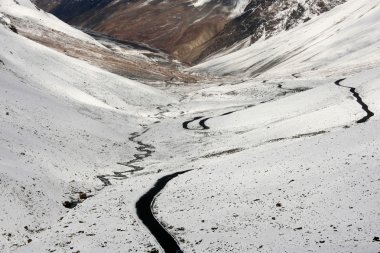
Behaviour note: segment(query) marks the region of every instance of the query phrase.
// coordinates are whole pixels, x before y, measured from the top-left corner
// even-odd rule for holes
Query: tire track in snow
[[[367,122],[370,118],[374,116],[374,113],[371,111],[370,110],[368,106],[362,99],[359,93],[357,91],[356,93],[356,88],[348,86],[345,86],[340,83],[345,80],[347,79],[345,78],[335,81],[337,82],[334,83],[338,86],[350,89],[350,91],[356,99],[356,100],[361,106],[363,110],[364,111],[365,111],[367,115],[356,122],[358,124]]]
[[[141,220],[164,250],[167,253],[181,253],[183,252],[180,248],[176,240],[154,216],[152,208],[153,208],[155,200],[158,195],[164,188],[168,182],[180,175],[188,172],[192,170],[187,170],[185,171],[177,172],[163,177],[159,179],[151,189],[147,192],[137,201],[136,206],[137,214],[140,220]]]

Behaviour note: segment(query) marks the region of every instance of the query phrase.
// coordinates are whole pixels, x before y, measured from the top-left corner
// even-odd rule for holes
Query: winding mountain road
[[[233,111],[230,111],[214,117],[210,117],[204,118],[203,116],[199,116],[187,121],[183,122],[182,126],[183,126],[184,129],[189,130],[209,130],[210,128],[210,127],[206,125],[206,122],[211,119],[216,117],[220,117],[229,115],[239,111],[253,107],[256,104],[253,104],[244,106],[243,107]],[[201,120],[198,122],[199,126],[203,129],[195,129],[189,128],[189,124],[197,120]]]
[[[356,88],[348,86],[346,86],[341,84],[342,81],[346,80],[346,78],[344,78],[336,81],[335,84],[338,86],[350,89],[350,91],[356,99],[356,100],[361,106],[363,110],[364,111],[365,111],[367,115],[356,122],[358,124],[367,122],[370,118],[374,116],[375,114],[371,111],[370,110],[368,106],[363,100],[358,92],[356,92]]]
[[[154,205],[155,199],[160,192],[162,191],[169,181],[182,174],[189,172],[190,170],[178,172],[163,177],[159,179],[151,189],[147,192],[137,201],[136,206],[137,214],[140,219],[149,230],[159,243],[166,253],[183,253],[176,240],[165,228],[155,217],[152,209]]]
[[[182,126],[183,126],[184,129],[188,130],[192,130],[194,129],[190,129],[188,126],[189,124],[195,121],[203,118],[203,116],[200,116],[196,117],[191,120],[183,122]]]
[[[159,243],[166,253],[180,253],[184,252],[180,248],[176,240],[154,216],[152,210],[156,196],[162,191],[169,181],[180,175],[190,171],[189,169],[185,171],[177,172],[160,178],[151,189],[142,196],[136,203],[136,213],[140,219]],[[141,133],[133,133],[129,139],[130,141],[135,143],[138,145],[136,149],[140,153],[134,154],[134,159],[124,163],[120,162],[118,164],[130,167],[133,170],[129,170],[120,172],[113,172],[113,174],[100,175],[96,177],[103,183],[103,187],[111,185],[110,179],[124,179],[128,178],[126,173],[131,173],[145,169],[142,167],[135,164],[142,161],[146,158],[150,157],[154,151],[154,147],[152,145],[146,144],[141,141],[135,140],[150,129],[146,129]],[[196,117],[199,119],[203,117]]]
[[[186,121],[182,124],[183,128],[187,130],[208,130],[211,128],[205,123],[209,120],[216,117],[220,117],[232,114],[236,112],[244,110],[252,107],[256,105],[255,104],[251,104],[249,105],[243,106],[238,109],[224,113],[220,115],[213,117],[209,117],[205,118],[202,116],[194,117],[193,119]],[[297,93],[305,91],[311,88],[302,87],[290,89],[291,88],[285,88],[283,87],[283,83],[279,83],[278,85],[277,83],[277,88],[278,88],[285,91],[280,94],[280,96],[284,96],[288,94],[289,93]],[[191,128],[190,129],[189,124],[198,120],[199,120],[198,124],[203,129],[195,128]],[[261,104],[266,103],[271,101],[274,99],[273,98],[266,101],[263,101],[259,103]],[[264,83],[268,82],[267,81],[266,79],[263,83]]]
[[[207,121],[213,117],[208,117],[210,118],[206,118],[199,121],[199,125],[204,129],[202,130],[206,130],[210,129],[210,127],[206,125],[206,121]]]

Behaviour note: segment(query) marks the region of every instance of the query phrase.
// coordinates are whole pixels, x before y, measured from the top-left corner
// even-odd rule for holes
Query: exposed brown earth
[[[190,64],[196,63],[219,51],[232,47],[236,50],[244,46],[250,45],[265,35],[266,38],[281,31],[290,29],[301,23],[306,22],[314,16],[329,10],[347,0],[307,0],[303,3],[293,0],[282,1],[278,0],[253,0],[240,2],[236,0],[213,0],[201,5],[194,6],[195,0],[126,0],[122,1],[114,0],[55,0],[51,2],[46,0],[35,0],[36,4],[42,8],[51,12],[63,20],[75,26],[91,30],[115,37],[119,39],[140,42],[162,50],[183,62]],[[239,13],[234,12],[238,3],[245,3]]]
[[[54,10],[62,1],[60,0],[36,0],[33,2],[37,3],[37,5],[42,7],[45,11],[50,12]]]
[[[93,17],[75,19],[70,22],[75,25],[85,27],[89,27],[97,31],[105,34],[114,36],[120,39],[126,39],[145,43],[154,47],[161,49],[184,62],[190,63],[197,59],[203,50],[203,45],[223,29],[228,20],[228,14],[222,10],[222,6],[206,5],[202,8],[195,8],[189,5],[187,0],[178,0],[176,1],[153,1],[147,5],[141,5],[141,1],[131,4],[127,7],[123,6],[111,7],[115,10],[111,16],[106,18],[106,21],[97,22],[100,16],[109,16],[108,8],[102,9],[98,15]]]
[[[184,62],[190,63],[199,57],[204,48],[205,43],[212,38],[222,30],[227,22],[231,19],[229,11],[235,4],[234,0],[229,1],[221,0],[212,1],[200,7],[194,7],[189,0],[164,1],[154,0],[146,4],[147,0],[126,1],[114,2],[116,1],[104,1],[98,4],[82,1],[72,2],[71,6],[67,3],[63,3],[53,8],[45,8],[46,4],[44,0],[37,0],[37,5],[49,11],[65,21],[75,26],[89,29],[118,38],[145,43],[153,47],[161,49]],[[72,11],[79,8],[84,10],[75,16],[72,15]]]
[[[119,75],[134,79],[138,79],[142,77],[147,80],[157,81],[178,82],[196,82],[199,77],[184,73],[180,69],[184,67],[175,62],[162,52],[158,52],[146,50],[135,50],[127,46],[118,48],[118,50],[101,46],[80,40],[58,31],[46,28],[22,19],[16,19],[11,17],[12,23],[16,25],[20,34],[39,43],[64,53],[69,56],[83,60]]]

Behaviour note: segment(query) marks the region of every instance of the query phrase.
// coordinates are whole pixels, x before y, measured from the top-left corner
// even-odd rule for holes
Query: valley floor
[[[380,252],[380,72],[377,24],[380,7],[371,0],[348,2],[312,22],[307,22],[292,30],[225,57],[217,58],[185,71],[183,66],[161,52],[139,51],[120,43],[115,44],[108,38],[102,38],[100,42],[37,9],[27,0],[0,2],[0,202],[0,252],[88,252],[324,252]],[[140,77],[150,73],[147,80],[130,80],[127,76]],[[370,23],[373,32],[362,32]],[[208,76],[189,72],[210,72]],[[19,27],[19,35],[14,30],[13,23]],[[278,66],[272,62],[282,59]],[[293,45],[294,50],[283,45]]]
[[[185,172],[174,176],[151,197],[153,214],[184,252],[376,252],[380,249],[378,224],[380,203],[379,192],[380,137],[377,133],[379,123],[378,112],[380,108],[378,83],[380,79],[379,68],[346,77],[342,84],[355,88],[373,114],[366,122],[356,123],[368,115],[348,89],[335,84],[340,77],[291,77],[273,80],[253,79],[199,85],[162,87],[182,102],[174,102],[158,108],[157,114],[147,116],[147,121],[134,133],[126,134],[124,140],[135,148],[125,150],[125,160],[107,164],[106,173],[87,173],[86,176],[93,178],[95,187],[90,198],[61,214],[57,221],[39,231],[29,231],[27,238],[31,238],[32,242],[10,247],[19,252],[156,252],[161,249],[155,238],[146,227],[136,211],[136,203],[158,180],[174,173]],[[109,144],[104,151],[110,153],[122,151]],[[79,186],[89,187],[84,178],[80,177]],[[26,239],[17,237],[19,243]]]

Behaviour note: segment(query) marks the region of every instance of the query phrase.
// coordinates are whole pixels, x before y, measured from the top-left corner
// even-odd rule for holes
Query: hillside
[[[191,1],[179,1],[170,5],[170,1],[114,1],[113,8],[127,4],[135,14],[140,9],[156,18],[173,17],[172,9],[183,8],[189,17],[199,10],[223,10],[224,30],[230,22],[254,13],[266,16],[272,21],[264,24],[266,33],[254,43],[240,43],[246,33],[238,26],[231,30],[241,35],[232,46],[220,47],[202,63],[189,67],[142,40],[119,39],[93,31],[86,33],[37,8],[28,0],[2,0],[0,4],[0,140],[0,200],[4,203],[0,208],[0,252],[24,253],[57,252],[91,253],[96,252],[178,252],[323,252],[376,252],[380,250],[379,212],[380,206],[380,136],[378,132],[380,121],[380,36],[379,32],[380,0],[316,1],[289,1],[290,5],[282,6],[280,1]],[[91,14],[92,7],[102,20],[102,11],[112,6],[99,7],[99,1],[76,1],[83,9],[70,0],[66,8],[77,6],[75,18]],[[274,17],[288,17],[288,7],[316,6],[297,13],[297,19],[278,20]],[[135,20],[136,25],[150,29],[148,16],[141,15],[145,20]],[[50,2],[50,11],[64,3],[58,0]],[[155,35],[169,35],[172,28],[168,26]],[[198,33],[187,33],[190,39],[196,38]],[[115,29],[128,29],[112,23]]]
[[[294,0],[284,3],[280,1],[235,0],[201,1],[188,0],[152,1],[141,0],[135,1],[119,1],[115,0],[99,1],[72,0],[66,1],[52,1],[36,0],[37,5],[72,25],[102,33],[120,39],[141,42],[164,51],[183,62],[190,63],[198,62],[211,54],[226,48],[237,49],[253,43],[263,36],[269,37],[281,31],[290,29],[301,23],[305,22],[320,14],[329,10],[346,0],[310,0],[304,1]]]
[[[359,71],[377,66],[380,60],[379,44],[380,34],[376,28],[379,24],[379,7],[377,1],[368,2],[364,1],[351,1],[343,5],[337,7],[329,12],[318,17],[307,23],[302,24],[288,32],[283,32],[272,38],[260,41],[247,48],[225,55],[216,55],[211,59],[189,70],[199,71],[221,75],[236,74],[240,75],[253,76],[273,77],[273,75],[289,75],[301,76],[305,74],[318,75],[322,73],[333,74]]]
[[[64,55],[25,38],[9,29],[13,24],[1,13],[0,20],[0,75],[1,111],[0,136],[2,144],[0,155],[1,172],[0,189],[2,193],[0,198],[3,203],[8,203],[0,208],[0,230],[3,231],[0,237],[0,251],[5,252],[23,245],[36,234],[44,231],[67,212],[62,202],[80,199],[77,192],[85,192],[92,196],[95,188],[99,187],[99,180],[92,175],[104,173],[110,170],[109,166],[123,159],[135,149],[131,144],[125,142],[126,136],[141,129],[140,123],[151,122],[148,115],[157,113],[156,106],[162,105],[174,100],[160,91],[137,82],[110,73],[86,63]],[[0,11],[6,11],[8,7],[12,7],[12,13],[16,13],[18,7],[9,1],[6,8],[3,1]],[[78,33],[77,39],[93,40],[83,34]],[[26,7],[21,6],[17,15],[22,16]],[[106,150],[108,146],[112,146],[112,152]]]
[[[21,5],[9,0],[0,3],[2,10],[6,16],[18,30],[19,34],[46,46],[54,49],[69,56],[80,59],[116,74],[130,78],[139,79],[142,75],[146,81],[155,82],[155,81],[180,82],[193,82],[197,80],[196,77],[185,74],[181,71],[185,66],[163,52],[143,45],[96,34],[92,34],[92,37],[66,24],[54,16],[38,9],[28,1],[29,4]]]

